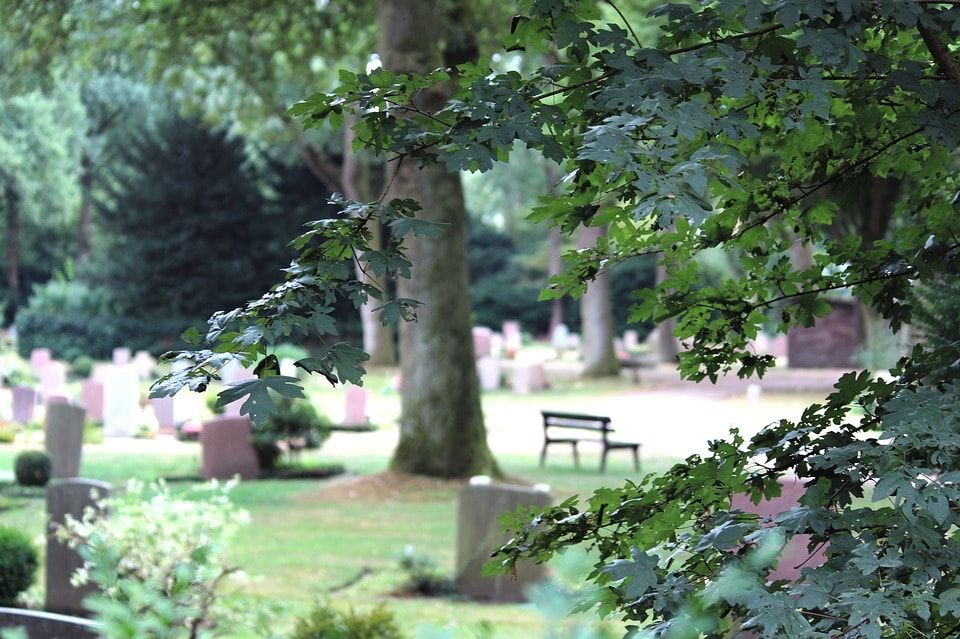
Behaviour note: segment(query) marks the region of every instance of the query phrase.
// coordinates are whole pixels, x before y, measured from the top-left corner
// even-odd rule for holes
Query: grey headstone
[[[88,507],[97,508],[100,500],[109,496],[111,489],[110,484],[95,480],[80,478],[53,480],[47,489],[47,509],[50,523],[47,533],[46,582],[46,610],[63,614],[82,615],[86,612],[83,606],[83,599],[96,591],[92,583],[78,588],[70,584],[71,576],[84,564],[80,556],[57,538],[54,525],[64,523],[67,515],[80,519]]]
[[[26,632],[28,639],[96,639],[100,636],[98,632],[99,625],[92,621],[82,618],[40,611],[0,607],[0,629],[22,628]]]
[[[478,477],[460,491],[458,503],[458,518],[456,560],[456,585],[459,593],[470,598],[495,602],[516,602],[525,601],[524,590],[529,585],[545,579],[545,567],[529,563],[522,563],[517,566],[516,575],[482,576],[481,572],[484,565],[490,558],[491,553],[508,541],[510,537],[502,532],[496,520],[503,513],[516,511],[518,507],[543,507],[552,503],[549,491],[514,485],[474,483]]]
[[[32,388],[19,386],[12,389],[12,404],[13,420],[19,423],[24,424],[31,422],[33,420],[33,416],[37,401],[37,392]]]
[[[259,462],[250,440],[252,430],[250,420],[246,417],[224,416],[204,423],[200,435],[202,458],[202,473],[205,479],[216,479],[227,480],[238,474],[242,479],[256,479],[259,474]]]
[[[45,422],[45,437],[46,449],[51,459],[53,478],[71,478],[79,476],[82,449],[85,417],[85,409],[65,403],[48,404]]]

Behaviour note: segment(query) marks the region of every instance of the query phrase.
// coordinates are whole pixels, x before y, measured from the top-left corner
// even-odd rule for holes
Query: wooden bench
[[[541,411],[543,416],[544,442],[539,465],[544,466],[547,456],[548,446],[552,444],[567,444],[571,446],[575,466],[579,468],[579,457],[578,444],[582,441],[599,442],[602,446],[600,466],[600,471],[605,473],[607,456],[610,450],[628,450],[632,452],[635,469],[638,473],[640,469],[639,450],[641,444],[634,442],[613,441],[608,436],[615,431],[611,426],[611,417],[548,411]],[[558,429],[564,431],[588,431],[597,433],[600,437],[580,437],[573,433],[560,436],[551,436],[551,429]]]

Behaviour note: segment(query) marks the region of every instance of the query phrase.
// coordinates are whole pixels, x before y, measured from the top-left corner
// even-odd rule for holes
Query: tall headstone
[[[200,435],[202,454],[202,474],[205,479],[229,479],[238,474],[243,479],[255,479],[259,473],[259,462],[255,451],[250,441],[251,435],[251,423],[247,417],[237,417],[225,416],[204,423]]]
[[[511,376],[511,385],[514,393],[520,395],[530,394],[530,393],[547,389],[549,386],[546,376],[544,367],[542,363],[522,363],[514,367]]]
[[[61,479],[78,477],[80,471],[85,415],[84,409],[65,403],[48,405],[45,420],[45,442],[46,450],[51,459],[52,477]]]
[[[68,396],[60,394],[52,394],[48,395],[44,398],[44,405],[47,407],[57,404],[70,404],[70,399]]]
[[[544,566],[526,562],[518,564],[516,575],[482,576],[482,568],[489,559],[491,553],[509,540],[509,536],[500,529],[496,519],[506,512],[515,512],[518,508],[543,507],[550,505],[551,499],[548,487],[543,486],[531,488],[523,486],[492,484],[487,477],[475,477],[459,493],[456,559],[456,586],[459,593],[469,598],[494,602],[525,602],[524,590],[528,585],[541,581],[546,577]]]
[[[46,348],[36,348],[31,351],[30,358],[30,368],[39,376],[45,366],[52,361],[52,355],[50,349]]]
[[[480,385],[483,390],[495,390],[499,388],[500,384],[500,377],[501,373],[499,360],[491,355],[486,355],[477,359],[476,364]]]
[[[639,346],[639,336],[636,330],[631,329],[625,331],[623,335],[623,346],[625,350],[630,351],[636,350]]]
[[[504,347],[502,334],[497,332],[491,334],[490,347],[490,355],[499,359],[503,353]]]
[[[367,403],[369,392],[365,388],[357,386],[349,385],[346,389],[345,397],[346,405],[344,421],[344,425],[365,425],[369,423],[369,418],[367,414]]]
[[[554,349],[558,351],[564,351],[568,349],[569,345],[569,329],[566,324],[560,324],[556,325],[551,333],[551,344]]]
[[[93,366],[91,374],[92,379],[101,383],[101,384],[105,384],[113,368],[113,364],[107,363],[98,363]]]
[[[12,389],[12,413],[13,421],[23,424],[27,424],[33,420],[34,411],[37,403],[37,393],[33,388],[21,386],[17,386]]]
[[[45,398],[55,395],[64,395],[66,391],[66,385],[67,367],[65,363],[57,361],[49,361],[43,368],[40,373],[41,387],[41,395]]]
[[[80,519],[88,508],[98,509],[100,500],[109,496],[111,489],[110,484],[85,478],[52,480],[47,489],[47,510],[50,523],[47,532],[46,577],[46,598],[45,609],[51,612],[74,615],[82,615],[86,612],[82,602],[84,598],[95,592],[95,588],[91,583],[79,588],[71,584],[71,577],[83,564],[81,557],[72,549],[58,539],[55,532],[55,526],[64,524],[67,515]]]
[[[124,347],[118,347],[113,349],[112,356],[112,361],[115,366],[124,366],[131,363],[132,356],[130,348]]]
[[[522,335],[519,321],[503,321],[502,331],[505,349],[508,357],[513,357],[522,347]]]
[[[475,358],[480,358],[491,353],[491,343],[493,332],[489,327],[478,326],[473,328],[472,331]]]
[[[113,366],[108,373],[104,387],[104,435],[108,437],[129,437],[135,434],[138,419],[140,412],[139,400],[140,396],[139,381],[136,371],[130,364],[119,366]]]
[[[81,387],[81,395],[80,404],[86,411],[88,418],[95,422],[102,422],[104,418],[104,387],[103,383],[94,379],[87,379],[82,382]]]
[[[795,535],[787,543],[781,554],[777,565],[768,576],[768,581],[784,580],[795,581],[800,577],[803,568],[814,568],[826,562],[826,547],[820,547],[811,552],[808,548],[810,535]],[[731,500],[731,508],[758,515],[762,518],[771,518],[800,505],[799,501],[805,491],[804,483],[796,478],[781,478],[781,496],[772,499],[763,500],[758,504],[753,504],[747,494],[734,495]]]
[[[138,375],[141,379],[146,379],[150,377],[156,365],[156,361],[148,351],[142,350],[136,352],[132,362],[137,371]]]
[[[176,406],[175,397],[167,396],[168,397],[151,398],[150,403],[160,432],[167,433],[175,433],[177,424],[176,417]]]

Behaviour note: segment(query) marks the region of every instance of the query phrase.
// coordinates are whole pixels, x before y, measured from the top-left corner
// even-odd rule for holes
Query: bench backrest
[[[575,429],[599,432],[605,441],[608,433],[613,431],[610,425],[611,417],[583,414],[549,411],[541,411],[543,418],[544,435],[547,436],[549,428]]]

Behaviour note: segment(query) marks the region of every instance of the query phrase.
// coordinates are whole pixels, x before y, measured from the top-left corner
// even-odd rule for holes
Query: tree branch
[[[954,82],[960,85],[960,63],[954,58],[949,49],[940,37],[939,33],[924,23],[922,19],[917,23],[917,28],[926,46],[934,60],[938,66],[942,74]]]

